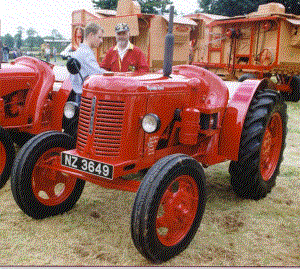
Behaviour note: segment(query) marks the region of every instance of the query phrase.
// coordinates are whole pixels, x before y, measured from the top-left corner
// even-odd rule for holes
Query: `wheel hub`
[[[71,177],[59,171],[60,164],[59,160],[60,152],[65,149],[59,148],[53,148],[43,154],[37,162],[34,168],[33,172],[32,181],[33,191],[36,198],[42,203],[48,206],[54,206],[60,204],[70,196],[74,188],[76,183],[76,177]]]
[[[198,206],[198,188],[196,183],[192,177],[184,175],[175,179],[169,186],[162,197],[161,202],[159,206],[158,211],[156,222],[156,229],[158,237],[161,243],[167,246],[172,246],[178,244],[186,235],[189,231],[191,227],[197,212]]]
[[[283,125],[281,116],[278,112],[273,114],[268,123],[265,132],[262,143],[260,161],[260,169],[263,180],[266,181],[270,180],[277,166],[279,159],[281,151],[282,145],[283,129]]]

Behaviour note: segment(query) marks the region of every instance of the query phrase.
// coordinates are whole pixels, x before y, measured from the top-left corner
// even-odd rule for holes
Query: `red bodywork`
[[[62,118],[64,105],[68,98],[71,91],[71,86],[68,79],[64,82],[56,80],[53,69],[53,65],[47,63],[31,57],[21,57],[9,64],[3,64],[0,70],[0,86],[1,90],[0,97],[0,124],[4,129],[33,134],[37,134],[49,130],[62,130]]]
[[[261,81],[248,81],[241,84],[237,92],[229,103],[229,93],[226,85],[219,77],[204,69],[194,66],[174,66],[171,78],[164,77],[161,72],[141,76],[108,74],[91,76],[84,83],[79,119],[76,149],[71,150],[65,153],[112,165],[114,168],[112,180],[107,179],[59,165],[55,169],[69,173],[83,179],[108,188],[113,188],[131,191],[136,191],[139,186],[139,181],[127,180],[121,177],[150,167],[157,161],[165,156],[176,153],[182,153],[191,156],[204,165],[207,166],[222,162],[228,159],[237,160],[241,132],[246,113],[256,89],[260,87]],[[144,116],[149,113],[157,114],[161,121],[161,126],[157,132],[151,134],[145,133],[140,123]]]

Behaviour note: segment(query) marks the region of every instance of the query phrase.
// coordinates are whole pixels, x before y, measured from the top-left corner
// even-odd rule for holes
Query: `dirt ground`
[[[287,142],[280,174],[277,179],[277,184],[266,198],[259,201],[245,200],[238,198],[232,190],[228,170],[229,162],[205,169],[208,188],[208,200],[203,220],[194,239],[188,248],[178,256],[162,265],[165,266],[300,266],[300,142],[300,129],[299,120],[300,104],[288,103],[288,111],[289,117]],[[42,220],[34,220],[28,217],[19,209],[14,200],[8,183],[0,192],[0,265],[79,266],[152,266],[136,250],[130,237],[130,216],[135,194],[112,190],[107,190],[88,183],[74,209],[65,214]]]

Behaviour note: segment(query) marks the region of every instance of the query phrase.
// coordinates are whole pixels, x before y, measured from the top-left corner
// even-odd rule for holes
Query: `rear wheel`
[[[6,130],[1,127],[0,128],[0,188],[1,188],[5,185],[9,178],[13,163],[15,156],[15,150],[12,139],[11,139],[9,134]]]
[[[28,215],[35,219],[39,219],[54,215],[61,214],[73,208],[82,193],[85,183],[86,182],[68,174],[60,172],[60,152],[71,149],[75,147],[75,139],[66,134],[57,132],[47,132],[36,136],[27,142],[22,148],[18,154],[15,162],[13,168],[11,180],[11,187],[14,198],[21,209]]]
[[[137,193],[133,208],[131,222],[131,233],[134,244],[141,254],[149,260],[155,263],[160,263],[168,260],[175,256],[184,250],[192,240],[200,224],[205,208],[205,178],[203,169],[197,161],[185,155],[179,154],[175,154],[164,158],[157,162],[146,174]]]
[[[267,89],[256,92],[246,116],[242,133],[239,152],[239,157],[237,162],[231,162],[229,171],[231,175],[231,183],[235,192],[243,198],[257,200],[265,197],[275,185],[275,181],[278,174],[285,145],[287,118],[286,111],[286,106],[278,93]]]

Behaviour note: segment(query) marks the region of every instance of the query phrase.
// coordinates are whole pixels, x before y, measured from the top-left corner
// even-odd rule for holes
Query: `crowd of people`
[[[50,62],[50,58],[53,57],[53,58],[56,63],[57,59],[57,49],[54,45],[52,49],[51,48],[49,44],[49,43],[45,42],[47,43],[42,44],[41,49],[41,55],[42,53],[41,57],[43,58],[48,62]]]
[[[2,42],[0,39],[0,58],[1,62],[9,62],[9,59],[15,59],[21,56],[25,55],[30,56],[34,56],[28,51],[23,52],[20,48],[15,48],[11,50],[10,49],[6,43],[2,44]],[[50,62],[50,57],[54,57],[53,58],[56,63],[57,59],[57,48],[55,47],[53,47],[51,51],[49,44],[45,42],[44,47],[41,48],[42,54],[41,56],[48,62]]]
[[[6,43],[3,46],[1,39],[0,41],[0,57],[1,63],[4,62],[8,62],[10,58],[12,58],[14,59],[23,55],[23,53],[21,49],[17,48],[11,51],[10,50]]]

